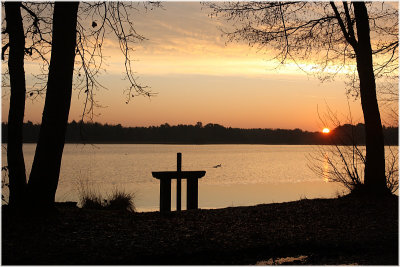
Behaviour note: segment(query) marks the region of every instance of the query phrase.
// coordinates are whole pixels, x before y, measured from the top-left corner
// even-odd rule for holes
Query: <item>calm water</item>
[[[308,161],[305,157],[316,150],[314,146],[254,145],[155,145],[119,144],[89,145],[67,144],[64,150],[59,186],[56,197],[57,201],[77,201],[79,182],[89,183],[92,188],[104,194],[110,193],[116,188],[135,193],[135,203],[138,211],[158,210],[159,202],[159,181],[152,177],[151,171],[176,171],[176,152],[182,152],[182,170],[206,170],[206,175],[199,182],[199,208],[215,208],[297,200],[301,198],[332,197],[344,190],[339,184],[325,182],[323,177],[319,177],[307,167]],[[27,172],[29,174],[33,158],[36,144],[25,144],[24,149]],[[186,185],[183,180],[182,208],[186,208]],[[172,182],[172,209],[175,207],[175,190],[176,184]],[[6,153],[3,147],[2,152],[2,164],[6,166]],[[221,163],[220,169],[212,167]]]

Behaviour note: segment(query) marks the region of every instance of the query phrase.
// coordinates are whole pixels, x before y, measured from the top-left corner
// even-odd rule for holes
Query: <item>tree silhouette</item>
[[[24,67],[25,39],[20,7],[21,3],[17,2],[5,2],[5,7],[6,21],[7,25],[4,32],[8,33],[9,41],[5,47],[3,47],[3,51],[9,47],[8,69],[10,76],[10,85],[11,89],[10,106],[8,120],[8,134],[7,153],[10,187],[10,193],[9,204],[15,206],[19,206],[23,205],[22,199],[25,193],[26,183],[26,176],[23,152],[22,149],[22,131],[25,106],[25,92],[26,92]]]
[[[293,60],[301,69],[301,61],[310,60],[315,62],[321,78],[326,79],[334,77],[344,69],[351,70],[355,64],[356,68],[353,72],[353,78],[350,83],[352,92],[360,95],[365,124],[366,148],[365,178],[364,184],[372,192],[386,192],[384,144],[383,139],[381,119],[376,94],[376,78],[397,76],[398,62],[398,10],[383,3],[366,4],[362,2],[353,2],[349,4],[344,0],[339,8],[335,2],[264,2],[212,3],[207,5],[213,9],[212,16],[222,16],[236,27],[234,31],[225,32],[231,41],[245,41],[252,45],[256,45],[262,48],[272,50],[281,63]],[[371,34],[374,39],[373,50],[371,44]]]
[[[57,2],[53,4],[37,3],[16,3],[12,5],[7,4],[6,15],[9,19],[7,25],[12,33],[8,29],[2,33],[8,36],[8,42],[2,47],[2,59],[6,58],[8,48],[10,69],[8,73],[10,78],[11,96],[12,100],[18,97],[16,101],[10,102],[11,127],[8,136],[12,145],[8,147],[8,154],[10,176],[10,198],[22,203],[27,199],[23,195],[26,180],[22,147],[22,133],[25,99],[25,81],[23,64],[24,54],[41,61],[42,67],[42,74],[37,76],[39,82],[35,83],[36,88],[28,92],[28,97],[34,97],[46,91],[46,98],[39,138],[31,173],[27,188],[29,203],[39,208],[50,208],[53,203],[57,187],[70,105],[74,70],[77,75],[77,87],[86,94],[85,105],[82,118],[88,114],[93,116],[93,108],[96,104],[93,95],[93,90],[101,86],[96,79],[102,69],[102,45],[108,26],[116,36],[125,59],[125,70],[129,86],[127,90],[127,102],[135,95],[153,95],[145,86],[138,84],[133,74],[131,63],[132,59],[131,50],[132,43],[145,38],[135,33],[128,11],[134,6],[132,4],[106,2],[81,4],[77,2],[63,3]],[[83,26],[88,17],[92,18],[90,30]],[[80,6],[81,16],[85,15],[83,19],[79,19],[78,6]],[[21,8],[25,11],[26,15],[21,17]],[[75,54],[79,59],[75,66]],[[96,18],[103,21],[97,25]],[[23,28],[23,19],[28,23]],[[51,51],[51,60],[47,59]],[[159,6],[158,2],[150,5]],[[24,36],[28,41],[26,47]],[[20,38],[17,43],[15,38]],[[17,73],[15,67],[19,68]]]
[[[57,187],[65,138],[71,99],[74,63],[75,58],[77,14],[79,2],[56,2],[54,6],[52,44],[51,56],[45,102],[40,132],[27,190],[30,205],[42,208],[51,207],[54,200]]]

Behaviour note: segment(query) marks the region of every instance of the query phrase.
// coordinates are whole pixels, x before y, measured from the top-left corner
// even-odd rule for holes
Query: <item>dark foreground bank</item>
[[[398,265],[398,198],[379,200],[360,200],[346,197],[338,199],[326,199],[304,200],[286,203],[208,210],[173,212],[165,217],[156,212],[130,214],[122,212],[90,210],[68,207],[58,207],[58,213],[50,217],[20,218],[13,217],[5,207],[2,211],[2,264],[49,264],[56,265],[79,264],[105,264],[109,265],[126,264],[261,264],[282,263],[290,257],[297,257],[291,264],[368,264],[381,265],[385,264]]]

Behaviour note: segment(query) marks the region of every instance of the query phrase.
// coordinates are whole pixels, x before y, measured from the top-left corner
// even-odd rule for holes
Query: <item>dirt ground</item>
[[[244,207],[233,207],[221,209],[172,212],[164,216],[158,212],[132,213],[117,211],[90,210],[58,205],[56,212],[51,215],[19,216],[11,214],[7,207],[2,207],[2,264],[59,265],[79,264],[113,265],[160,264],[222,264],[226,265],[235,264],[313,264],[324,265],[349,264],[398,265],[398,201],[396,197],[379,200],[344,197],[337,199],[319,199]]]

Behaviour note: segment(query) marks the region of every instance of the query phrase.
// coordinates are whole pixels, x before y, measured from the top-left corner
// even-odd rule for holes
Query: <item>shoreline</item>
[[[130,264],[255,264],[280,263],[279,258],[294,257],[293,264],[398,264],[398,197],[381,200],[366,199],[362,200],[347,196],[336,199],[316,199],[241,207],[231,207],[220,209],[181,211],[163,215],[157,212],[128,213],[119,211],[86,210],[73,207],[58,207],[56,214],[50,217],[32,217],[22,220],[12,216],[6,209],[2,209],[3,248],[2,253],[2,264],[53,264],[57,265],[74,264]]]
[[[332,146],[332,144],[327,144],[305,143],[301,143],[297,144],[293,143],[242,143],[244,142],[238,143],[217,143],[219,142],[211,143],[213,142],[207,143],[203,143],[181,142],[70,142],[66,141],[65,144],[89,145],[101,145],[108,144],[129,145],[133,144],[142,145],[259,145],[282,146]],[[37,142],[23,142],[23,144],[37,144]],[[3,145],[7,145],[7,141],[1,144]],[[398,146],[397,144],[395,145],[384,145],[387,146]],[[358,146],[365,146],[365,144],[361,144]]]
[[[257,146],[255,145],[276,146],[332,146],[332,144],[320,144],[310,143],[304,144],[282,143],[189,143],[181,142],[183,143],[175,142],[130,142],[132,143],[126,142],[65,142],[65,144],[80,145],[183,145],[188,146],[192,145],[196,146],[219,145],[252,145]],[[398,147],[398,144],[385,144],[385,147]],[[23,142],[23,144],[37,144],[37,142]],[[365,144],[359,144],[358,147],[365,147]],[[5,143],[0,143],[4,146],[7,145],[6,141]],[[350,144],[346,146],[351,146]]]

